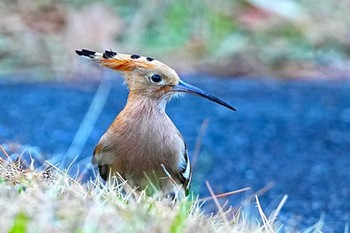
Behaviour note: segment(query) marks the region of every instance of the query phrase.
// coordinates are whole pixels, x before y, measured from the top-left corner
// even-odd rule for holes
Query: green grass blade
[[[15,217],[13,225],[9,231],[7,232],[10,233],[23,233],[27,232],[27,227],[29,220],[28,216],[24,213],[22,212],[18,214]]]
[[[170,233],[181,233],[183,230],[185,226],[185,223],[189,215],[191,204],[187,200],[180,203],[178,211],[174,219],[171,224],[170,229]]]

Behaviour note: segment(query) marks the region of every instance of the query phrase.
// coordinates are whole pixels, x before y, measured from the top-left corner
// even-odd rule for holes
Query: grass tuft
[[[32,166],[25,166],[20,162],[14,162],[0,156],[0,209],[4,210],[1,215],[0,222],[1,232],[17,233],[22,232],[73,232],[78,233],[123,232],[168,232],[175,233],[198,232],[248,232],[252,233],[275,232],[279,231],[276,222],[277,214],[282,206],[279,206],[272,218],[266,218],[257,199],[257,205],[262,217],[262,221],[257,221],[242,210],[238,212],[226,211],[216,202],[219,212],[212,215],[204,214],[201,208],[203,202],[195,198],[191,198],[175,201],[154,196],[152,197],[147,196],[145,191],[137,192],[126,183],[113,181],[104,183],[97,179],[83,184],[72,178],[63,171],[49,164],[45,170],[41,171]],[[219,197],[212,193],[212,197],[215,201]]]

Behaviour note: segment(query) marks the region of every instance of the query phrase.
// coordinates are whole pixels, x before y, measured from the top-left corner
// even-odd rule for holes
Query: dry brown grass
[[[10,161],[2,147],[0,147],[4,156],[0,157],[0,207],[2,211],[0,221],[1,232],[138,232],[247,232],[279,232],[276,222],[277,215],[284,203],[284,199],[270,218],[266,217],[256,196],[256,202],[262,221],[250,220],[244,211],[235,212],[230,209],[225,212],[216,200],[217,196],[213,192],[212,194],[219,210],[217,214],[209,216],[203,213],[201,206],[202,202],[191,198],[174,202],[175,201],[146,196],[144,192],[135,192],[125,183],[104,184],[98,180],[90,181],[84,184],[70,177],[66,173],[49,164],[45,170],[37,171],[32,164],[25,166],[19,161]],[[208,189],[212,191],[208,183]]]

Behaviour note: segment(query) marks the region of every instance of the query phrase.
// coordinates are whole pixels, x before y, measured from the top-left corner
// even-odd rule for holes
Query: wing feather
[[[179,167],[179,177],[186,191],[186,195],[187,194],[190,188],[191,180],[192,176],[190,160],[189,161],[187,145],[185,143],[185,147],[184,150],[180,156],[182,156],[182,159],[180,160]]]

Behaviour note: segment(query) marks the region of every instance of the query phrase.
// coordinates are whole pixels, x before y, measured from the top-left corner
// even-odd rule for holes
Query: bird
[[[85,49],[76,50],[77,55],[87,57],[102,66],[121,72],[125,83],[129,91],[126,105],[99,140],[93,153],[92,164],[97,165],[101,177],[106,181],[118,175],[127,181],[128,185],[138,190],[144,190],[153,187],[152,193],[159,190],[164,196],[179,197],[187,196],[189,193],[192,175],[191,167],[186,144],[182,135],[165,112],[166,104],[174,97],[182,93],[191,93],[206,98],[231,110],[236,111],[231,105],[199,88],[184,82],[174,70],[165,64],[155,59],[135,54],[124,54],[110,50],[101,53]]]

